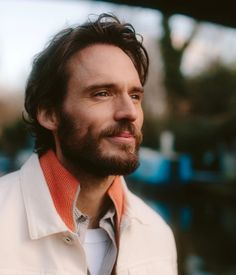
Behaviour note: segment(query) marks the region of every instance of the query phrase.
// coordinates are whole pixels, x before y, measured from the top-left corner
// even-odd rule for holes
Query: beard
[[[142,133],[136,129],[136,128],[129,120],[122,120],[114,125],[100,131],[100,133],[96,135],[92,133],[91,128],[88,128],[86,133],[83,136],[79,126],[77,127],[72,119],[68,114],[61,112],[60,117],[60,124],[58,130],[58,137],[62,153],[67,162],[76,170],[81,170],[97,177],[106,177],[112,175],[127,175],[135,171],[139,165],[138,151],[142,140]],[[125,143],[116,144],[115,152],[112,154],[112,149],[102,148],[102,140],[117,135],[124,131],[128,131],[134,136],[135,144],[123,144]]]

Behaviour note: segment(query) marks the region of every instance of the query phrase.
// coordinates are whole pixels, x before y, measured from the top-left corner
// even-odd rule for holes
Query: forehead
[[[111,80],[115,80],[117,81],[122,80],[139,82],[141,86],[138,73],[131,59],[123,50],[118,47],[113,45],[103,44],[95,44],[87,47],[81,50],[71,57],[71,58],[68,62],[68,70],[70,78],[79,78],[80,82],[85,81],[89,79],[89,81],[95,80],[98,81],[101,77],[102,81],[106,77]]]

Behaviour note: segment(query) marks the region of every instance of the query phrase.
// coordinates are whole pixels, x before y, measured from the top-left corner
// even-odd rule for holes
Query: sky
[[[125,7],[102,3],[104,2],[76,1],[42,1],[36,0],[32,1],[28,0],[8,0],[6,1],[0,0],[0,86],[8,86],[13,89],[20,87],[20,90],[25,84],[26,78],[30,70],[33,58],[37,53],[43,49],[48,41],[55,33],[63,28],[68,26],[82,23],[86,21],[89,15],[105,12],[121,13],[125,17],[132,18],[133,14]],[[143,24],[139,24],[137,19],[136,28],[141,32],[150,24],[157,24],[158,18],[158,12],[146,9],[145,13],[148,17]],[[136,14],[142,16],[143,10],[137,7]],[[148,32],[152,35],[154,35],[151,27]]]
[[[33,58],[37,53],[43,49],[50,38],[58,31],[65,27],[76,24],[80,24],[87,20],[89,14],[98,14],[104,12],[111,12],[119,16],[121,19],[132,23],[137,31],[146,37],[157,38],[161,36],[161,30],[160,26],[161,14],[156,10],[140,8],[132,8],[98,1],[60,0],[0,0],[0,87],[8,87],[7,91],[23,90],[28,75],[30,71]],[[236,32],[234,29],[218,27],[212,24],[203,24],[200,29],[199,35],[191,49],[186,56],[183,66],[183,71],[187,74],[203,68],[206,61],[206,54],[209,61],[213,57],[218,56],[229,63],[235,62],[236,58]],[[174,34],[174,40],[177,46],[181,44],[191,32],[193,26],[196,22],[188,17],[180,16],[173,16],[171,23]],[[218,42],[216,47],[215,38]],[[221,39],[217,39],[220,35]]]

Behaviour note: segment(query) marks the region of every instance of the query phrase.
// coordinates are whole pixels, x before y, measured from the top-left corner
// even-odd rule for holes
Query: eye
[[[140,96],[136,94],[131,95],[131,98],[134,99],[139,100],[140,98]]]
[[[141,101],[142,99],[142,94],[140,93],[134,93],[130,95],[131,99],[133,99],[135,101]]]
[[[104,90],[100,91],[99,91],[94,94],[95,97],[106,97],[110,96],[110,93],[108,91]]]

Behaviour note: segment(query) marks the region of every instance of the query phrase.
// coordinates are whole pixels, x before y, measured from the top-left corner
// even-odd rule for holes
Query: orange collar
[[[59,214],[67,226],[71,231],[75,231],[75,227],[73,215],[74,209],[73,209],[75,201],[77,196],[77,192],[79,185],[78,181],[69,171],[64,168],[57,158],[55,154],[52,150],[50,150],[40,157],[40,164],[47,183],[56,209]],[[118,230],[120,223],[122,215],[124,211],[124,194],[120,176],[117,176],[108,190],[108,194],[114,204],[116,211],[116,226]]]

